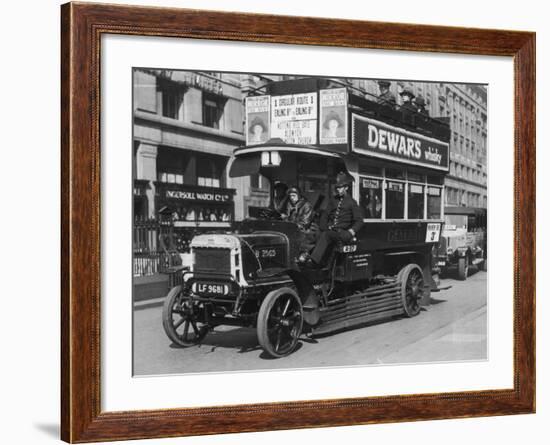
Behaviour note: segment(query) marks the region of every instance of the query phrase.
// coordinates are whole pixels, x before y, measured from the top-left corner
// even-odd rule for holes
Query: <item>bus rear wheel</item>
[[[416,264],[409,264],[402,268],[398,274],[397,278],[401,285],[401,298],[405,314],[409,317],[417,316],[421,308],[421,301],[426,291],[423,272],[421,268]]]

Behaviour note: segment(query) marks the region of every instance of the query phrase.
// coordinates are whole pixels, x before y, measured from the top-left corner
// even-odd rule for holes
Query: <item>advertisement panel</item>
[[[352,115],[352,151],[367,155],[426,167],[444,171],[449,171],[449,144],[439,140],[387,124],[383,122],[357,115]]]
[[[253,145],[265,143],[270,138],[269,123],[270,96],[255,96],[246,98],[246,145]]]
[[[275,96],[271,97],[271,138],[281,138],[286,144],[293,144],[308,145],[317,143],[317,92],[309,93]]]
[[[320,90],[320,145],[333,144],[347,144],[347,92],[346,88]]]

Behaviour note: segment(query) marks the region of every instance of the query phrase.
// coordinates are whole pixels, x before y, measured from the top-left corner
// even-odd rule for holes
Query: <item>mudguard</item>
[[[302,303],[304,314],[303,313],[304,319],[309,325],[316,325],[319,321],[320,317],[319,302],[319,296],[315,291],[311,283],[303,273],[294,269],[290,269],[285,272],[293,281],[296,286],[300,298]]]

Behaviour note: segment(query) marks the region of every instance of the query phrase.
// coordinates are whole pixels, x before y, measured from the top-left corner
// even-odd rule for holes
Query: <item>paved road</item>
[[[422,310],[417,317],[392,320],[313,339],[302,336],[296,351],[288,357],[277,359],[267,358],[258,344],[255,329],[220,327],[206,337],[202,345],[183,349],[175,347],[164,333],[161,320],[162,307],[143,305],[136,307],[134,314],[134,375],[140,375],[270,369],[360,365],[382,363],[387,364],[466,360],[485,360],[487,355],[486,331],[486,272],[476,272],[464,282],[448,279],[442,280],[442,285],[453,285],[451,289],[432,294],[432,304]]]

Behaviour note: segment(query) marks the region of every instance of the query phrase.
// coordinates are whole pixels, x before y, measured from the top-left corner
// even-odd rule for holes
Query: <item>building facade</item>
[[[471,84],[454,84],[446,83],[391,81],[390,91],[395,95],[398,106],[402,104],[401,92],[406,88],[410,89],[416,97],[422,96],[426,103],[426,109],[431,117],[442,118],[449,118],[452,134],[450,146],[450,171],[445,181],[445,206],[456,206],[487,207],[487,89],[483,86]],[[376,80],[353,80],[354,85],[366,92],[368,98],[377,96],[380,91]]]
[[[236,181],[230,182],[227,173],[228,163],[233,150],[244,143],[242,94],[239,74],[226,73],[192,72],[136,68],[133,73],[134,100],[133,107],[134,216],[137,220],[160,220],[165,213],[173,221],[175,231],[180,233],[178,249],[185,250],[190,238],[201,229],[227,228],[235,218],[240,216],[242,206],[236,206],[235,197],[240,184]]]

